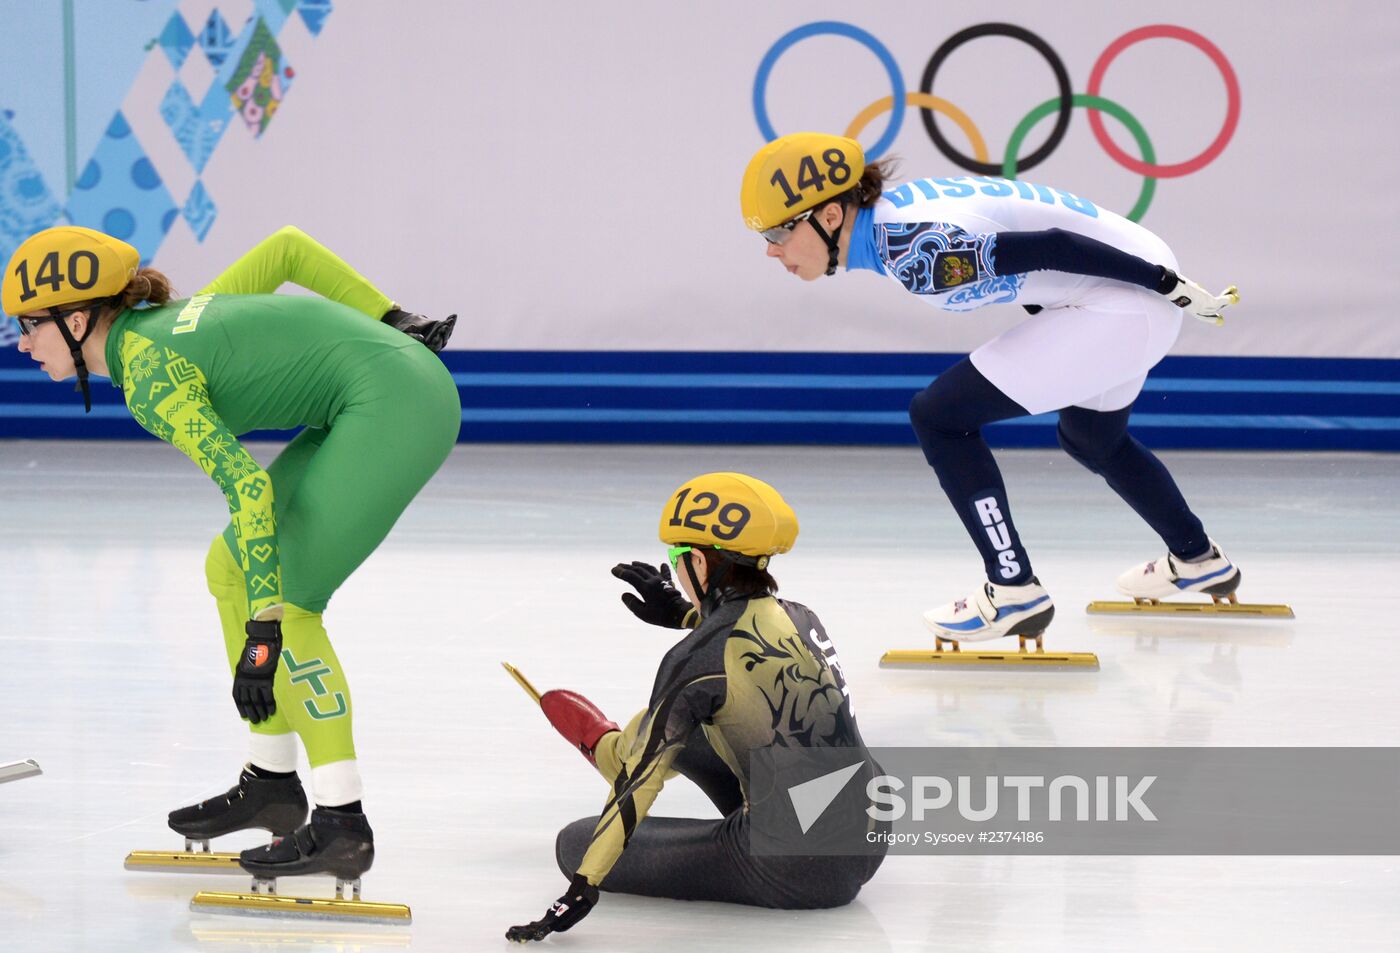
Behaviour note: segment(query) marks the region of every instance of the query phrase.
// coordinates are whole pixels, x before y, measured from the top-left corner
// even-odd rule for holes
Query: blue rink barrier
[[[913,445],[906,412],[910,397],[962,355],[801,353],[448,351],[443,356],[462,394],[462,442],[823,444],[828,445]],[[1160,448],[1351,450],[1400,451],[1400,359],[1168,357],[1154,370],[1134,408],[1132,431],[1149,446]],[[119,393],[104,380],[93,380],[94,412],[86,416],[71,384],[53,384],[23,355],[9,348],[0,352],[0,438],[147,438],[123,407]],[[994,425],[986,430],[990,443],[1005,447],[1055,446],[1054,414]]]

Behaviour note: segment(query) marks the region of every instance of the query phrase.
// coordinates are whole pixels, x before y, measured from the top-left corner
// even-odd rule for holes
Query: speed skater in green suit
[[[451,376],[433,353],[446,343],[454,318],[437,321],[404,312],[347,264],[295,227],[278,230],[192,298],[175,300],[167,277],[140,264],[136,249],[108,235],[75,226],[38,232],[16,250],[3,275],[3,306],[20,324],[19,350],[31,355],[54,380],[77,378],[89,408],[88,373],[111,378],[140,426],[187,454],[224,492],[232,520],[209,548],[205,574],[221,620],[238,712],[251,724],[250,760],[229,793],[171,813],[170,827],[196,841],[251,827],[269,830],[281,840],[242,854],[244,868],[261,875],[330,872],[350,881],[373,862],[373,836],[361,806],[362,787],[352,736],[352,702],[346,677],[322,623],[322,613],[336,590],[373,551],[451,451],[460,427],[460,402]],[[265,470],[238,441],[239,433],[305,427]],[[306,824],[308,803],[295,771],[297,737],[307,752],[316,809]],[[323,297],[272,295],[290,281]]]

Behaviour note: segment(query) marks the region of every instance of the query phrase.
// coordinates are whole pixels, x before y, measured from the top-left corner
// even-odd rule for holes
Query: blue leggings
[[[1030,413],[998,389],[965,357],[912,399],[909,417],[924,453],[983,559],[988,580],[1005,585],[1022,585],[1034,575],[1013,523],[1001,474],[980,429],[989,423],[1026,416]],[[1103,412],[1071,407],[1060,410],[1057,432],[1060,445],[1073,459],[1100,476],[1164,541],[1172,554],[1182,559],[1198,557],[1210,546],[1201,523],[1189,508],[1166,467],[1126,430],[1131,408]]]

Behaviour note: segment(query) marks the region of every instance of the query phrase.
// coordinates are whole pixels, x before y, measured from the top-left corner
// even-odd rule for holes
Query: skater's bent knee
[[[1126,433],[1114,433],[1109,439],[1095,439],[1093,435],[1072,432],[1061,422],[1057,427],[1056,434],[1059,445],[1068,455],[1089,469],[1096,470],[1097,465],[1106,462],[1119,450],[1126,438]]]
[[[960,416],[955,407],[955,402],[938,390],[936,384],[917,393],[912,399],[909,408],[910,421],[921,443],[926,445],[944,440],[964,437],[979,430],[977,426],[968,426],[967,421],[956,419]]]
[[[221,533],[213,539],[207,554],[205,566],[206,579],[210,593],[217,598],[231,591],[242,591],[244,587],[244,577],[236,559],[230,551]]]
[[[863,885],[859,882],[850,882],[831,882],[816,890],[804,891],[799,901],[782,904],[790,909],[830,909],[847,905],[854,901]]]
[[[916,393],[911,400],[908,411],[910,420],[915,430],[921,434],[926,431],[937,430],[941,422],[939,413],[941,404],[937,394],[933,393],[934,388],[930,387]]]
[[[577,820],[565,826],[556,837],[556,861],[565,877],[572,877],[582,862],[599,819],[597,816]]]

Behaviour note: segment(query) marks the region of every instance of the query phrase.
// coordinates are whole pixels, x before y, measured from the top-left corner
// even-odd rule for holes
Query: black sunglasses
[[[45,316],[37,317],[15,317],[19,326],[21,334],[27,336],[33,332],[37,327],[46,322],[59,320],[75,313],[89,310],[89,306],[85,306],[66,310],[50,309],[51,313]]]

